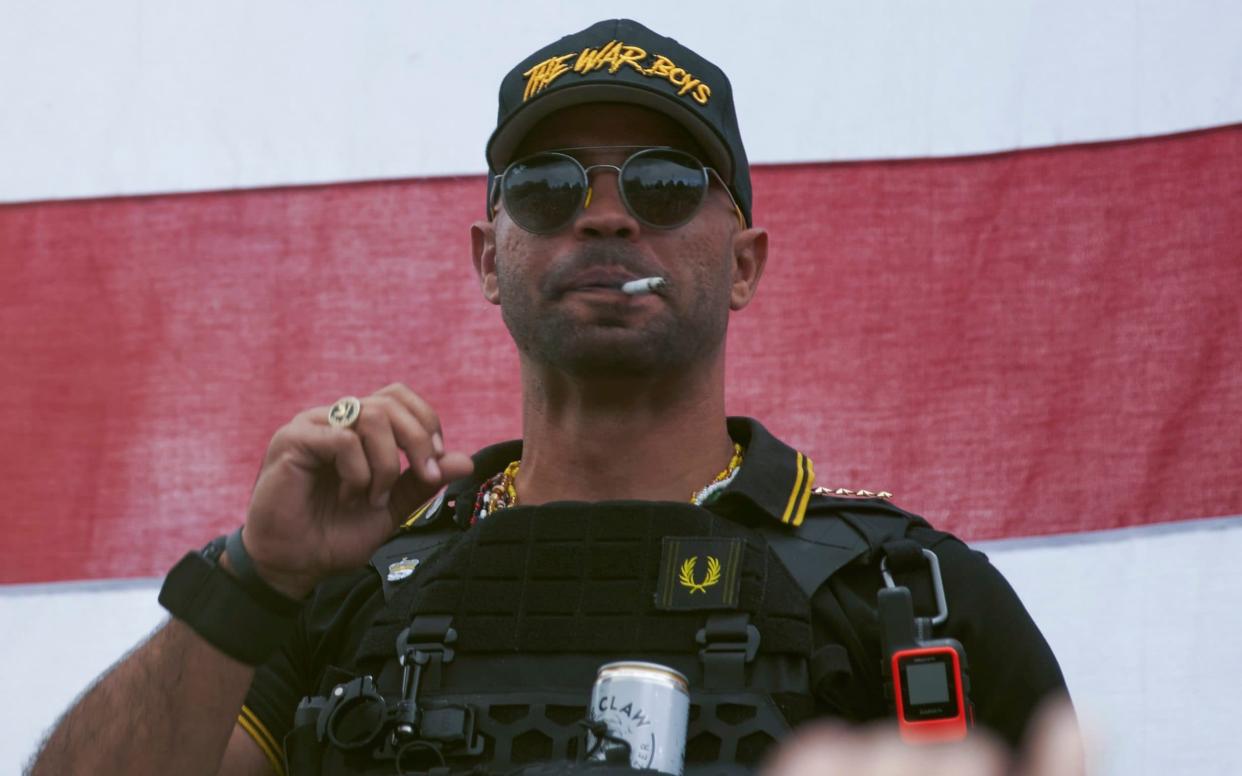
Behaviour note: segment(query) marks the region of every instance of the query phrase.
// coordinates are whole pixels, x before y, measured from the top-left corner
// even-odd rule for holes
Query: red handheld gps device
[[[937,557],[929,550],[923,550],[931,572],[938,613],[932,618],[915,618],[909,588],[895,585],[884,561],[881,566],[886,585],[878,594],[878,599],[884,656],[885,693],[890,695],[901,735],[906,742],[918,744],[948,742],[964,739],[973,723],[973,710],[969,700],[969,683],[965,653],[961,644],[953,639],[931,637],[932,628],[948,619]]]

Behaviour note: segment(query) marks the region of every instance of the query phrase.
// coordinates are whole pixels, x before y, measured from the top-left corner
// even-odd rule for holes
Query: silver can
[[[649,769],[676,776],[683,774],[689,711],[689,699],[687,679],[684,675],[666,666],[647,662],[621,661],[600,666],[592,691],[589,715],[590,721],[606,724],[609,737],[625,741],[630,747],[630,767],[637,769]],[[608,741],[598,747],[594,736],[589,734],[587,744],[593,760],[606,760]]]

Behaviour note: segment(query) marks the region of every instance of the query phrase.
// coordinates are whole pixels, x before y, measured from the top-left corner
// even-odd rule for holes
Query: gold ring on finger
[[[338,428],[353,428],[357,422],[361,411],[361,401],[355,396],[344,396],[337,401],[328,409],[328,421],[330,426]]]

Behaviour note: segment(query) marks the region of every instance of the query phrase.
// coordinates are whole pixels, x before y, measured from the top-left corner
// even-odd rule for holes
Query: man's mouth
[[[597,293],[602,292],[610,292],[623,295],[622,287],[625,283],[638,279],[636,275],[625,270],[600,268],[583,272],[569,279],[559,291],[562,295],[570,293],[585,292]]]

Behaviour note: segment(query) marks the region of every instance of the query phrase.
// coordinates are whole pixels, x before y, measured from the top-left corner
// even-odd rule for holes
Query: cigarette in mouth
[[[621,287],[621,291],[632,296],[650,294],[664,287],[667,282],[664,277],[656,276],[637,279],[624,283]]]

